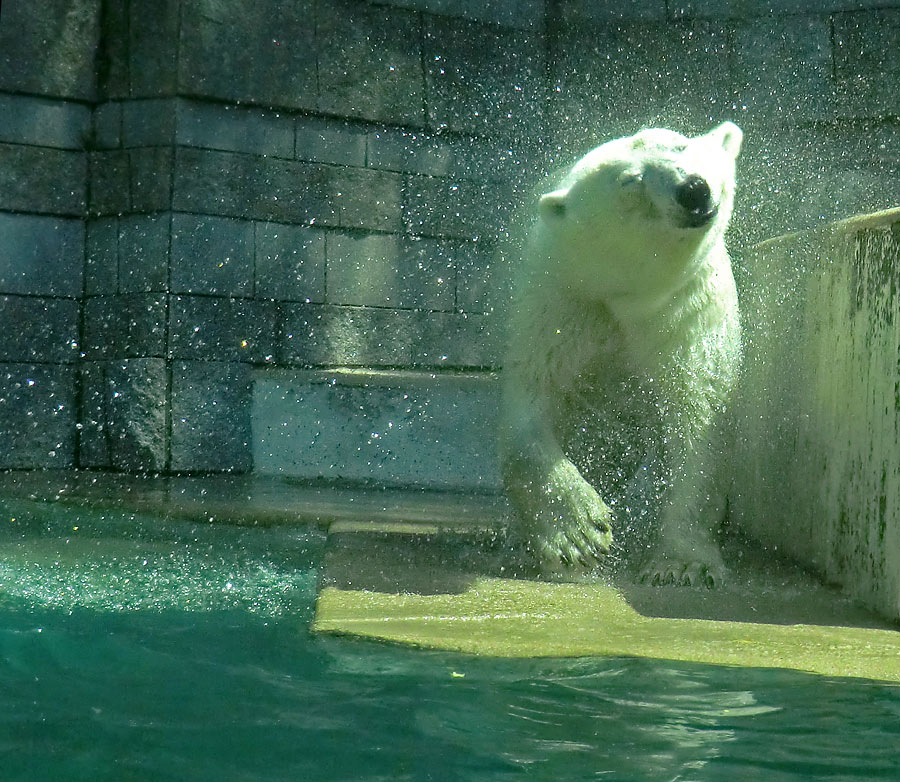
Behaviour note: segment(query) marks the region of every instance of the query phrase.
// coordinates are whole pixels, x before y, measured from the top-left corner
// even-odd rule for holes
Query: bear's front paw
[[[717,554],[704,560],[676,558],[663,555],[652,559],[642,570],[639,577],[639,582],[655,586],[704,586],[710,589],[721,586],[725,583],[726,569]]]
[[[581,476],[571,462],[557,466],[545,487],[544,500],[537,512],[536,526],[531,542],[545,572],[556,572],[566,569],[593,569],[609,551],[612,541],[611,521],[612,515],[610,508]]]

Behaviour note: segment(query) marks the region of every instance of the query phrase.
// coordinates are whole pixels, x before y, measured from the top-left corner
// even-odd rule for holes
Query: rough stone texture
[[[85,294],[91,296],[116,293],[118,289],[118,258],[119,218],[111,217],[86,221]]]
[[[503,136],[526,135],[539,125],[544,96],[544,49],[541,45],[541,38],[532,34],[473,23],[436,17],[426,20],[424,53],[425,73],[429,92],[428,96],[429,124],[432,128],[443,128],[474,133],[486,133]]]
[[[326,242],[326,232],[307,226],[298,226],[273,223],[257,223],[255,229],[256,273],[256,293],[258,297],[290,301],[310,301],[321,302],[325,300]]]
[[[366,165],[367,145],[367,136],[366,131],[353,124],[329,119],[310,117],[298,117],[296,121],[295,152],[297,159],[304,160],[362,167]]]
[[[173,216],[171,240],[172,244],[171,288],[175,293],[197,293],[230,296],[247,296],[252,293],[254,280],[254,227],[252,222],[226,218],[177,214]]]
[[[171,220],[168,214],[160,215],[132,215],[120,218],[118,222],[117,263],[118,292],[122,293],[161,292],[168,289],[170,236],[174,243]]]
[[[0,28],[0,90],[92,101],[96,94],[94,66],[100,23],[100,0],[47,0],[37,3],[26,0],[6,0],[2,9],[3,19]]]
[[[900,283],[900,209],[766,242],[745,259],[747,282],[753,282],[744,305],[748,347],[738,414],[735,486],[730,504],[732,515],[743,530],[812,568],[889,618],[900,619],[900,474],[897,377],[898,325],[896,298]]]
[[[318,46],[318,108],[327,113],[403,124],[420,125],[424,124],[424,113],[421,40],[419,35],[420,21],[416,15],[399,10],[389,10],[349,0],[333,0],[327,4],[319,4],[316,20],[316,39]]]
[[[221,362],[179,361],[172,365],[172,418],[171,469],[175,471],[248,471],[252,468],[251,445],[251,383],[250,368],[246,364]]]
[[[559,18],[568,22],[594,22],[609,23],[610,21],[642,19],[656,21],[664,20],[669,3],[664,0],[557,0],[557,11]],[[686,3],[680,3],[679,6],[686,7]]]
[[[900,37],[900,8],[861,12],[842,13],[834,15],[834,71],[842,102],[841,113],[853,117],[873,117],[896,116],[900,111],[900,98],[895,87],[900,74],[900,48],[896,45]]]
[[[313,10],[315,5],[311,0],[264,0],[251,4],[238,0],[198,0],[184,4],[180,42],[179,82],[182,95],[215,97],[233,102],[246,102],[269,106],[282,106],[300,109],[316,109],[317,98],[316,42]]]
[[[130,210],[136,212],[152,212],[170,209],[172,204],[171,180],[174,157],[171,149],[163,148],[145,148],[132,150],[129,154],[130,172]]]
[[[91,111],[88,106],[65,101],[54,100],[18,95],[7,95],[0,93],[0,142],[29,144],[67,149],[82,149],[90,132],[91,124]]]
[[[79,152],[42,147],[7,144],[0,144],[0,209],[82,217],[85,207],[86,164],[84,155]]]
[[[2,363],[0,367],[0,436],[3,442],[3,467],[17,469],[67,468],[74,465],[75,434],[75,397],[74,370],[68,366],[46,364]]]
[[[416,234],[459,238],[473,240],[497,235],[508,222],[510,207],[509,197],[504,198],[502,186],[495,183],[453,179],[442,177],[410,176],[406,182],[403,217],[409,231]]]
[[[327,302],[336,304],[380,306],[437,310],[451,310],[454,306],[455,270],[453,258],[446,254],[435,240],[421,239],[409,241],[396,235],[378,234],[344,234],[335,232],[327,235],[327,273],[328,285]]]
[[[83,398],[82,403],[82,429],[80,434],[79,467],[100,467],[139,472],[157,472],[165,469],[167,453],[167,430],[168,386],[166,361],[156,358],[87,362],[82,369]]]
[[[41,216],[0,213],[0,292],[9,293],[78,297],[82,296],[82,282],[84,259],[84,226],[80,220]]]
[[[548,0],[383,0],[382,4],[406,8],[446,16],[455,17],[529,30],[540,29]]]
[[[177,143],[187,146],[289,158],[294,157],[295,135],[295,118],[285,113],[268,112],[228,105],[220,105],[178,100],[175,109],[177,125],[176,136]]]
[[[68,363],[77,360],[79,350],[78,327],[79,306],[76,300],[25,296],[0,296],[0,331],[4,336],[0,344],[0,361],[27,362]]]
[[[169,357],[179,359],[261,363],[272,360],[277,340],[277,323],[278,311],[275,302],[203,296],[172,296],[170,306]]]
[[[818,0],[814,3],[799,4],[794,0],[681,0],[681,2],[667,2],[670,18],[681,19],[688,17],[704,17],[722,19],[780,16],[823,15],[841,11],[865,9],[882,8],[892,4],[892,0]]]
[[[752,116],[785,121],[826,117],[834,112],[835,102],[832,68],[831,26],[827,17],[778,18],[765,17],[752,20],[737,28],[731,69],[735,80],[734,88],[740,105],[747,107]]]
[[[159,293],[141,293],[86,298],[84,304],[84,350],[89,360],[126,358],[165,357],[166,350],[167,296]]]
[[[378,308],[286,303],[281,307],[282,325],[279,344],[275,356],[276,365],[314,366],[433,367],[478,368],[498,367],[499,345],[503,342],[502,326],[489,317],[467,314]]]
[[[374,482],[381,485],[417,485],[434,489],[490,491],[499,487],[499,472],[492,442],[482,434],[492,429],[498,402],[497,383],[482,376],[415,376],[393,373],[305,372],[256,371],[252,407],[254,435],[254,464],[257,472],[311,479],[336,479]]]
[[[613,25],[578,24],[562,28],[553,43],[550,67],[554,99],[549,124],[554,139],[563,145],[567,160],[605,139],[633,132],[639,127],[665,126],[694,132],[709,128],[711,114],[721,121],[723,108],[732,106],[733,91],[729,71],[728,30],[714,22],[673,23],[629,22]]]
[[[178,148],[176,155],[174,194],[174,208],[183,211],[288,223],[308,223],[312,221],[326,225],[339,225],[339,219],[333,184],[336,169],[324,165],[186,148]]]

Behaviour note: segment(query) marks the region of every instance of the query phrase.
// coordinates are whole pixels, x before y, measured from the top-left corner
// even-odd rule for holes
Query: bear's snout
[[[698,227],[704,225],[714,218],[717,212],[717,205],[713,202],[711,188],[705,179],[696,175],[690,175],[676,188],[675,197],[676,202],[687,212],[687,224],[692,227]]]

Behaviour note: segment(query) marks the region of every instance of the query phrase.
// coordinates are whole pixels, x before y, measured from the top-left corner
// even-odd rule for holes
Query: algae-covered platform
[[[323,585],[318,600],[314,629],[319,632],[353,635],[427,648],[504,657],[630,656],[751,667],[788,668],[831,676],[856,677],[900,682],[900,633],[898,629],[806,574],[735,538],[725,544],[731,576],[729,583],[718,590],[643,586],[621,577],[613,582],[557,583],[510,577],[502,570],[500,551],[478,532],[463,533],[405,525],[336,524],[331,531]]]

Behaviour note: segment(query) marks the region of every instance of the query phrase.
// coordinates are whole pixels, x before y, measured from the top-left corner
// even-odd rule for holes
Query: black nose
[[[676,188],[675,198],[678,204],[688,211],[694,213],[705,213],[711,210],[711,191],[708,183],[702,177],[692,175]]]

